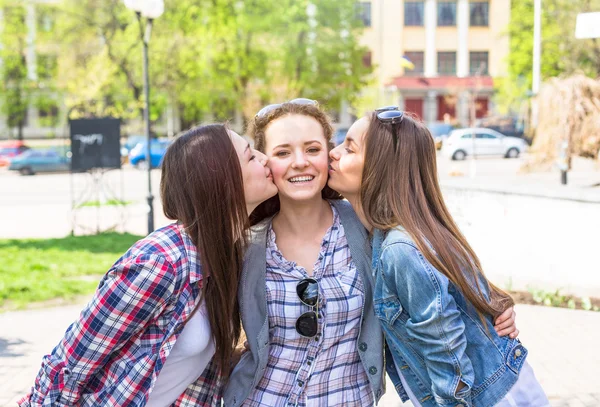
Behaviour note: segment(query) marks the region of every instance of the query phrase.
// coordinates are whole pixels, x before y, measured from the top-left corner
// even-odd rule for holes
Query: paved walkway
[[[534,368],[537,376],[548,395],[552,406],[587,407],[600,407],[600,313],[524,305],[517,305],[517,320],[521,333],[520,338],[530,350],[529,362]],[[60,338],[71,321],[76,318],[82,305],[76,305],[28,311],[14,312],[0,314],[0,406],[14,406],[17,399],[26,392],[32,384],[40,365],[41,357],[50,351]],[[396,407],[402,405],[388,380],[388,392],[379,405],[383,407]]]

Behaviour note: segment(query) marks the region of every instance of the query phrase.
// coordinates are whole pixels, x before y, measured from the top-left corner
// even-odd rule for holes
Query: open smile
[[[315,176],[311,175],[301,175],[303,176],[299,176],[293,177],[288,179],[288,181],[294,184],[298,184],[307,183],[313,181],[315,178]]]

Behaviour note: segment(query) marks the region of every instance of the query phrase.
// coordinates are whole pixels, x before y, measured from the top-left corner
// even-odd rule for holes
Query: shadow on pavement
[[[20,339],[14,339],[8,340],[0,337],[0,357],[17,357],[26,356],[22,353],[11,351],[11,347],[20,345],[28,343]]]

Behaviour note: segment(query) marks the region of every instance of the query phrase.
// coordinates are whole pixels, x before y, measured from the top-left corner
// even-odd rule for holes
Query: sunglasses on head
[[[297,294],[301,302],[307,306],[311,307],[311,311],[303,313],[297,320],[295,326],[297,332],[303,337],[312,338],[316,336],[318,332],[318,314],[319,292],[319,286],[317,280],[310,278],[306,278],[299,281],[296,288]]]
[[[375,110],[378,119],[381,123],[388,124],[396,125],[402,122],[404,116],[404,112],[400,110],[398,106],[385,106],[387,107],[382,107]],[[396,152],[398,140],[397,128],[392,128],[392,135],[394,147],[394,152]]]
[[[275,104],[271,104],[264,107],[257,113],[255,117],[260,117],[264,116],[270,112],[282,106],[284,103],[279,103]],[[296,98],[285,103],[289,103],[301,105],[314,105],[314,106],[318,105],[318,101],[306,98]]]

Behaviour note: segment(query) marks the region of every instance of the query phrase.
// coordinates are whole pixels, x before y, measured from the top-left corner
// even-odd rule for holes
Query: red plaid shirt
[[[79,317],[67,330],[65,335],[49,356],[45,356],[31,393],[18,402],[20,406],[108,406],[131,407],[144,406],[156,379],[186,322],[200,302],[202,278],[201,268],[196,247],[180,225],[174,224],[160,229],[133,245],[111,268],[103,278],[91,302],[84,308]],[[212,360],[200,377],[173,403],[172,407],[213,407],[221,404],[222,381]]]

